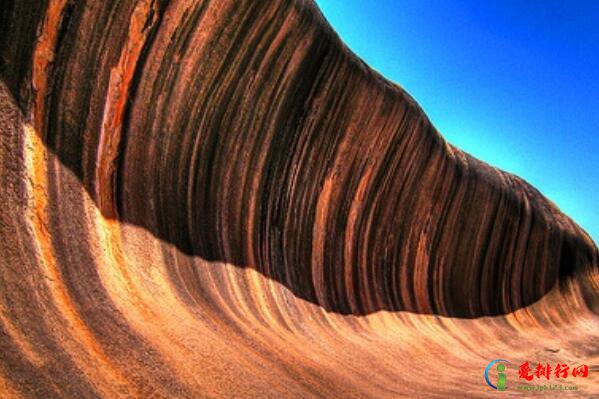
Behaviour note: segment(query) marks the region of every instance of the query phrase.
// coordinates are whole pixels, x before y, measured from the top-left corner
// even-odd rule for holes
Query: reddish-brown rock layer
[[[577,396],[597,393],[597,306],[599,253],[589,236],[530,185],[514,176],[488,166],[446,143],[409,95],[368,68],[345,47],[309,1],[48,0],[8,0],[0,11],[0,192],[1,208],[0,391],[4,396],[31,397],[198,396],[347,397],[483,395],[490,389],[481,377],[487,363],[494,358],[509,358],[508,370],[525,361],[591,365],[591,376],[562,382],[578,385]]]

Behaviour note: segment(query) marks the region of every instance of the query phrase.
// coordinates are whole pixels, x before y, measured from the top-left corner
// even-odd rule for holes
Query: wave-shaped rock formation
[[[590,377],[559,381],[579,386],[576,395],[597,394],[599,253],[589,236],[530,185],[517,177],[488,166],[446,143],[413,99],[398,86],[380,77],[346,48],[311,1],[156,0],[4,0],[0,12],[0,252],[0,396],[5,397],[325,397],[475,396],[490,393],[482,374],[491,359],[508,358],[508,371],[523,362],[589,364]]]

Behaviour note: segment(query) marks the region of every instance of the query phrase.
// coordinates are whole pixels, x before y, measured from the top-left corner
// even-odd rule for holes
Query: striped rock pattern
[[[313,4],[306,0],[245,1],[221,0],[5,0],[0,8],[0,397],[313,397],[482,396],[490,392],[481,374],[491,359],[506,358],[512,376],[522,362],[589,364],[589,377],[559,381],[579,388],[571,394],[584,396],[599,392],[599,344],[599,251],[587,234],[525,181],[473,158],[445,142],[413,99],[398,86],[375,73],[345,47]]]

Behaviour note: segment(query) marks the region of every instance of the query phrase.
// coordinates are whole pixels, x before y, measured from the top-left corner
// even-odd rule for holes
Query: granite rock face
[[[599,251],[587,234],[524,180],[489,166],[445,142],[416,103],[404,90],[374,72],[345,47],[311,1],[48,0],[7,0],[0,9],[0,288],[0,394],[19,397],[171,396],[362,397],[484,395],[490,388],[481,377],[487,362],[500,357],[519,362],[597,364]],[[579,385],[578,396],[598,392],[598,379],[592,371],[588,378],[562,381]]]

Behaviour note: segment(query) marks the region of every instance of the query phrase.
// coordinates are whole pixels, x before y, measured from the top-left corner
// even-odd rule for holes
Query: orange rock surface
[[[586,397],[599,394],[599,250],[587,234],[524,180],[494,168],[449,145],[406,91],[377,74],[346,48],[310,0],[239,1],[225,0],[6,0],[0,10],[0,397],[482,397],[497,393],[484,381],[485,366],[494,359],[509,359],[506,396],[525,395],[514,387],[532,383],[517,378],[521,363],[589,365],[588,377],[551,378],[550,382],[577,388],[560,394]]]

